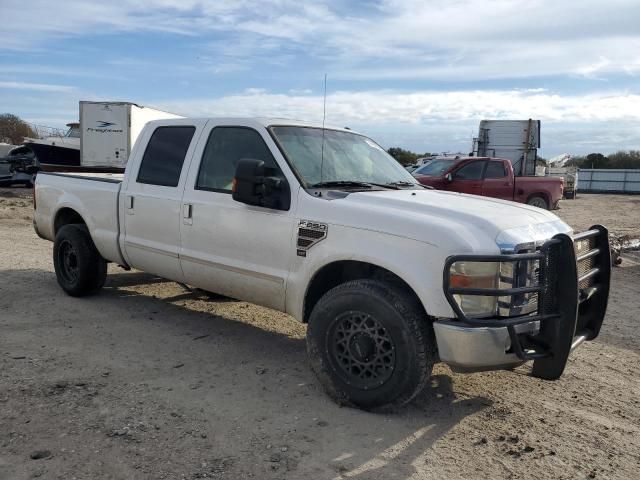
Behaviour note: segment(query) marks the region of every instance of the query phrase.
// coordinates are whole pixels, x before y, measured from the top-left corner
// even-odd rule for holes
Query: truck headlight
[[[466,260],[453,261],[449,269],[448,289],[453,300],[465,316],[470,318],[503,317],[510,317],[528,314],[538,310],[539,273],[540,263],[538,259],[512,260],[499,262]]]
[[[498,288],[500,273],[500,263],[494,262],[456,261],[451,266],[449,273],[449,286],[453,289],[457,288],[484,289],[494,289]],[[469,317],[485,317],[497,315],[498,297],[494,296],[455,294],[453,296],[456,302],[465,315]]]

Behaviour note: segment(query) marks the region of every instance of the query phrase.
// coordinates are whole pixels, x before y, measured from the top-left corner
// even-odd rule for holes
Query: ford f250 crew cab
[[[485,196],[524,203],[546,209],[556,209],[563,196],[564,180],[559,177],[515,176],[511,162],[505,159],[485,157],[456,157],[452,158],[436,159],[412,172],[421,184],[438,189]]]
[[[172,119],[149,122],[135,144],[123,177],[40,173],[36,178],[34,227],[38,235],[53,242],[53,260],[59,286],[72,297],[96,293],[105,283],[108,262],[153,273],[165,278],[288,313],[307,325],[307,347],[310,364],[328,393],[337,401],[367,409],[408,402],[426,386],[435,362],[444,362],[457,371],[509,369],[532,360],[532,374],[543,379],[560,378],[572,348],[598,335],[607,305],[611,268],[607,229],[599,225],[577,235],[552,213],[528,205],[424,188],[374,141],[353,131],[277,119]]]

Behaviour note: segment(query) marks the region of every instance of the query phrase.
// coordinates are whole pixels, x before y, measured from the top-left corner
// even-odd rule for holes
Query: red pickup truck
[[[414,176],[421,184],[438,189],[492,197],[524,203],[545,209],[557,209],[559,200],[563,198],[564,180],[559,177],[516,177],[510,161],[498,158],[482,157],[456,157],[433,160],[412,172]]]

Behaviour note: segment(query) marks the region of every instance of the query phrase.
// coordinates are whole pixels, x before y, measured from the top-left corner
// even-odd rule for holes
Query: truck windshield
[[[452,159],[439,159],[437,160],[432,160],[427,164],[419,168],[412,173],[422,175],[429,176],[440,176],[447,170],[453,166],[456,160]]]
[[[421,188],[415,179],[392,157],[373,141],[368,138],[358,134],[327,129],[324,130],[324,147],[323,143],[323,129],[318,128],[291,126],[275,126],[270,129],[283,149],[286,156],[308,187],[330,184],[337,186],[341,183],[346,187],[353,187],[356,183],[395,187]]]

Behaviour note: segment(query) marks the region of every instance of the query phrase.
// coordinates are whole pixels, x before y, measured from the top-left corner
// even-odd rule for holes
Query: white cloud
[[[214,54],[229,57],[267,59],[289,49],[297,49],[298,55],[322,63],[334,77],[354,79],[420,79],[473,80],[558,75],[636,74],[640,69],[640,31],[636,25],[640,14],[640,3],[635,0],[593,0],[571,1],[543,0],[383,0],[365,7],[333,2],[313,3],[290,0],[246,0],[234,2],[208,2],[193,0],[161,0],[106,2],[70,0],[57,4],[53,16],[49,2],[42,0],[2,0],[3,27],[0,33],[0,49],[26,49],[44,46],[51,38],[81,36],[88,33],[105,35],[123,32],[153,31],[192,37],[201,42],[204,50],[213,40],[218,47]]]
[[[543,89],[524,90],[460,91],[441,92],[431,91],[404,93],[389,91],[335,92],[327,96],[327,123],[340,126],[349,126],[372,136],[386,146],[403,146],[419,151],[469,151],[472,137],[477,134],[479,119],[523,119],[532,118],[542,120],[543,140],[543,154],[552,155],[563,152],[584,153],[595,151],[611,152],[621,149],[637,149],[640,142],[640,133],[636,126],[640,120],[640,95],[623,92],[606,92],[567,96],[559,95]],[[282,117],[322,122],[322,96],[303,94],[281,94],[250,90],[239,94],[220,97],[150,103],[154,106],[189,116],[243,117],[249,116]]]
[[[403,123],[418,124],[436,121],[457,122],[487,118],[538,118],[548,122],[631,121],[640,119],[640,95],[617,92],[563,96],[541,89],[523,90],[423,91],[408,93],[401,93],[387,90],[355,92],[342,91],[329,94],[327,98],[327,120],[338,123],[351,122],[371,124]],[[193,99],[162,103],[166,107],[193,116],[282,116],[319,121],[322,117],[323,96],[304,94],[284,94],[270,93],[262,89],[248,89],[242,93],[211,99]]]
[[[0,89],[5,89],[28,90],[46,92],[69,92],[73,90],[74,86],[52,84],[34,83],[30,83],[10,81],[0,81]]]
[[[297,0],[239,0],[234,2],[191,0],[125,0],[118,2],[67,0],[52,6],[43,0],[0,0],[3,24],[0,33],[0,52],[29,51],[31,64],[38,59],[49,64],[0,66],[0,105],[30,118],[57,119],[77,116],[77,100],[95,97],[92,86],[75,89],[62,80],[47,81],[50,76],[124,77],[132,81],[104,94],[128,95],[132,84],[150,86],[143,97],[129,99],[193,115],[271,115],[322,121],[322,97],[307,89],[310,76],[328,73],[330,90],[333,79],[350,90],[330,92],[327,103],[328,122],[365,129],[388,145],[465,151],[481,118],[540,118],[543,122],[543,146],[579,153],[587,149],[637,148],[639,143],[640,89],[634,82],[640,71],[640,3],[636,0],[492,0],[385,0],[358,6],[344,1],[304,2]],[[142,59],[121,55],[121,49],[102,53],[105,68],[85,69],[83,37],[88,35],[104,37],[129,33],[164,33],[166,38],[188,39],[189,53],[184,60],[155,55]],[[155,83],[148,80],[152,73],[171,73],[196,90],[204,75],[237,78],[242,70],[255,88],[214,98],[177,98],[172,101],[158,101],[166,76],[155,75]],[[78,48],[65,53],[65,65],[74,57],[77,63],[68,69],[55,62],[59,38],[77,39]],[[491,85],[486,89],[432,90],[433,81]],[[536,88],[517,90],[502,87],[512,79],[525,79]],[[573,93],[557,90],[558,78],[575,89]],[[398,84],[409,79],[402,85],[413,91],[398,92]],[[226,85],[215,78],[210,88]],[[376,89],[370,85],[384,85],[392,88]]]
[[[533,118],[542,120],[542,155],[549,156],[567,152],[578,154],[600,151],[605,153],[623,149],[637,149],[640,144],[640,95],[617,91],[572,95],[561,95],[546,89],[516,90],[419,91],[407,93],[388,90],[368,91],[344,91],[330,93],[327,98],[327,124],[350,127],[370,135],[386,147],[399,146],[417,151],[455,151],[468,152],[481,119],[519,119]],[[282,117],[322,122],[322,96],[305,91],[282,94],[259,89],[247,89],[236,94],[215,97],[161,101],[150,96],[128,99],[146,105],[194,117],[251,116]],[[17,113],[27,120],[46,125],[59,127],[78,118],[78,100],[106,100],[110,99],[81,91],[28,91],[18,96],[10,89],[0,89],[0,103],[4,111]]]

